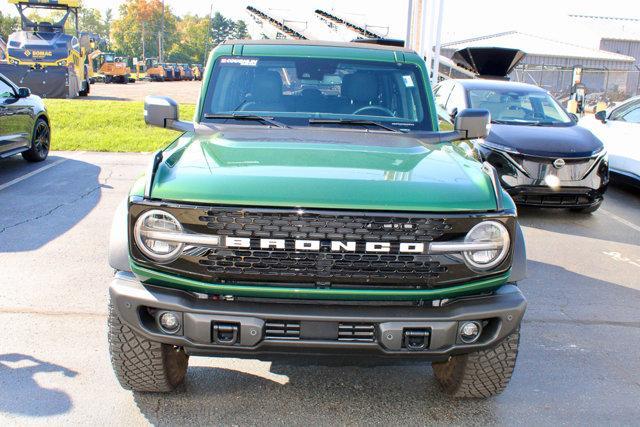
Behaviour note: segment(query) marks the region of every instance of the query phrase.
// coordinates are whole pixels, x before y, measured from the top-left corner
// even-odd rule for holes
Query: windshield
[[[468,93],[470,107],[490,110],[492,123],[553,125],[558,124],[569,124],[573,123],[571,119],[551,96],[543,92],[502,89],[470,89]]]
[[[333,119],[337,121],[362,120],[374,121],[400,130],[432,130],[431,118],[420,70],[415,65],[367,61],[351,61],[336,59],[322,59],[266,57],[223,57],[217,60],[210,85],[205,98],[204,112],[207,116],[229,114],[252,114],[276,118],[280,122],[290,125],[309,125],[309,119]],[[222,120],[213,117],[208,120]]]

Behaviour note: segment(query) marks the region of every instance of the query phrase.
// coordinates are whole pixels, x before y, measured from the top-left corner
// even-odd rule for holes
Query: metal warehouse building
[[[535,84],[562,98],[568,95],[573,84],[573,71],[577,66],[583,69],[582,82],[588,87],[588,92],[594,96],[613,98],[618,97],[623,98],[640,93],[638,77],[639,73],[634,57],[625,54],[589,48],[516,31],[499,33],[442,44],[442,54],[450,59],[455,51],[467,47],[494,47],[517,48],[528,54],[510,76],[512,80]]]
[[[606,38],[602,38],[600,42],[600,49],[605,51],[612,52],[632,57],[635,59],[635,66],[640,69],[640,39],[634,40],[628,39]]]

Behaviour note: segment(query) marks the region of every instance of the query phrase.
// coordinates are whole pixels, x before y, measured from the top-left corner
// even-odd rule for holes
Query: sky
[[[530,2],[519,0],[445,0],[443,20],[443,41],[453,41],[475,36],[513,30],[551,37],[590,47],[595,43],[590,37],[594,29],[587,25],[569,21],[568,14],[594,15],[640,19],[640,0],[537,0]],[[233,19],[250,19],[245,9],[249,4],[277,16],[292,20],[314,20],[313,11],[317,8],[327,9],[367,24],[389,27],[389,36],[404,38],[408,0],[250,0],[165,0],[177,15],[194,14],[207,15],[213,4],[213,10]],[[112,7],[115,15],[122,0],[83,0],[86,6],[105,10]],[[640,34],[640,21],[623,24],[614,22],[610,25],[615,33],[629,31]],[[0,11],[14,11],[14,7],[4,0],[0,0]]]

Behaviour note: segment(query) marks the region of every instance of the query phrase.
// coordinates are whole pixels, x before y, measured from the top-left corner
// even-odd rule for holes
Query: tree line
[[[188,15],[181,17],[174,14],[169,6],[165,5],[163,14],[162,0],[127,0],[118,8],[119,18],[113,19],[112,10],[108,9],[103,13],[98,9],[81,7],[79,14],[80,31],[96,34],[103,40],[102,49],[113,51],[120,55],[140,58],[157,58],[159,54],[159,38],[163,39],[164,60],[168,62],[189,63],[203,63],[209,51],[223,41],[230,38],[240,39],[249,38],[246,24],[243,20],[234,21],[216,12],[213,17],[193,15]],[[6,40],[9,34],[19,28],[19,18],[0,13],[0,37]],[[40,16],[34,11],[27,16],[33,21],[50,20],[54,17],[46,19]]]

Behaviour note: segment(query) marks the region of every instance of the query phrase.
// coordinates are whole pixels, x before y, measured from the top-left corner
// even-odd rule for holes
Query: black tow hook
[[[232,323],[213,323],[213,341],[215,344],[226,345],[233,345],[238,342],[239,330],[239,325]]]
[[[427,329],[403,329],[403,342],[404,346],[407,350],[414,351],[419,351],[426,350],[429,345],[430,331]]]

